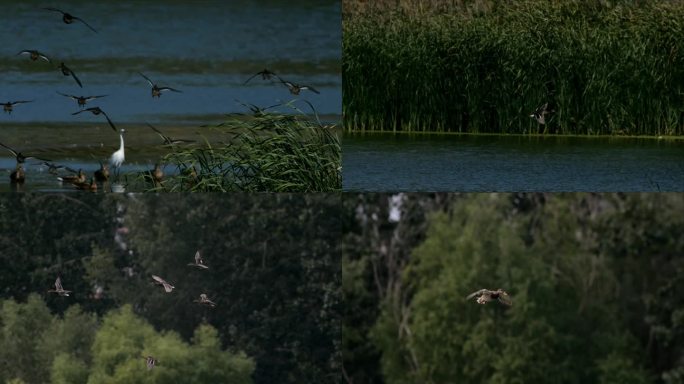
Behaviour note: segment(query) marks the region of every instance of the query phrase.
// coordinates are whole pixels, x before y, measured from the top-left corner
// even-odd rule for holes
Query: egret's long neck
[[[124,142],[123,133],[120,133],[120,148],[119,150],[123,152],[124,152]]]

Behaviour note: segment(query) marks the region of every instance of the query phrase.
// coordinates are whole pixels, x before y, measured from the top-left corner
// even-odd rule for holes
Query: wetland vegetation
[[[409,0],[368,2],[357,0],[346,0],[343,5],[343,108],[345,131],[442,132],[525,134],[549,133],[585,135],[684,136],[684,1],[632,1],[526,0],[507,2],[488,0],[427,1]],[[529,116],[546,102],[553,111],[543,126]]]

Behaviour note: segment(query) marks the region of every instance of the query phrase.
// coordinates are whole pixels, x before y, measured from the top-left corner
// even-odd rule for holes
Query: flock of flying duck
[[[46,166],[51,174],[55,175],[60,182],[71,184],[78,189],[96,191],[99,183],[107,182],[110,177],[110,166],[118,172],[125,159],[124,135],[125,129],[118,129],[120,140],[120,148],[109,157],[109,162],[100,162],[100,169],[96,170],[89,182],[85,173],[81,170],[77,171],[71,168],[54,163],[50,160],[34,156],[24,155],[20,152],[2,143],[0,145],[9,151],[16,159],[16,167],[10,175],[10,182],[14,185],[22,185],[27,177],[23,166],[26,160],[33,159],[41,161],[39,164]],[[79,96],[57,92],[59,95],[73,99],[77,104],[80,110],[71,114],[76,115],[87,112],[97,116],[102,115],[115,133],[117,129],[112,120],[102,108],[96,106],[87,108],[87,102],[105,97],[108,95]],[[317,94],[321,93],[311,86],[298,84],[285,80],[270,70],[264,69],[247,79],[243,85],[260,75],[263,80],[272,81],[276,80],[287,88],[292,95],[299,95],[302,90],[308,90]],[[137,72],[149,84],[152,98],[160,98],[163,92],[169,92],[182,93],[182,91],[168,86],[160,86],[143,73]],[[72,24],[77,21],[83,24],[95,33],[99,33],[84,20],[69,13],[56,8],[42,8],[48,11],[60,13],[65,24]],[[21,50],[17,55],[25,55],[33,62],[41,60],[51,64],[53,60],[39,50]],[[156,163],[154,169],[142,173],[156,185],[162,181],[164,175],[162,167]],[[161,137],[166,146],[195,142],[192,140],[173,139],[165,135],[155,127],[148,123],[147,125]],[[61,61],[57,67],[63,76],[70,76],[83,89],[83,84],[74,71]],[[33,100],[19,100],[2,103],[4,112],[10,115],[17,105],[33,102]],[[249,108],[256,113],[265,110],[257,107],[253,106]],[[58,170],[63,170],[69,173],[68,175],[58,175]]]
[[[61,278],[58,276],[55,282],[55,289],[51,289],[46,292],[50,293],[54,293],[60,296],[65,297],[70,296],[71,290],[65,290],[62,285]],[[162,286],[166,293],[171,293],[176,287],[157,275],[151,275],[154,284]],[[210,269],[204,262],[204,261],[198,249],[194,257],[194,262],[186,265],[202,270]],[[216,306],[216,303],[209,299],[207,293],[201,293],[198,299],[193,300],[194,303],[212,308]],[[147,368],[152,369],[159,361],[153,356],[149,355],[147,356],[142,356],[146,361]]]

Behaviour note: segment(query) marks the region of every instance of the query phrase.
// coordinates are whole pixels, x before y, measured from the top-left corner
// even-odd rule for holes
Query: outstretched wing
[[[112,129],[116,132],[117,130],[113,123],[106,113],[104,111],[100,110],[101,112],[105,117],[109,124]]]
[[[151,275],[151,276],[153,279],[161,284],[163,284],[167,282],[160,277],[155,275]]]
[[[59,277],[58,277],[55,282],[55,286],[56,290],[60,291],[64,290],[63,289],[61,282],[61,278]]]
[[[93,31],[93,32],[98,33],[95,29],[82,19],[77,17],[73,17],[74,19],[79,21],[86,25],[87,27]]]
[[[82,84],[81,82],[76,75],[74,71],[68,68],[67,69],[70,74],[81,88],[82,88]]]
[[[78,97],[77,96],[65,94],[58,91],[56,91],[57,94],[67,97],[72,98],[74,100],[78,100]]]
[[[320,92],[312,87],[310,86],[302,86],[300,87],[302,90],[306,90],[307,89],[317,94],[320,94]]]
[[[509,294],[505,292],[504,292],[500,294],[498,298],[498,301],[508,306],[510,306],[512,305],[512,301]]]
[[[481,289],[477,291],[472,293],[466,297],[466,300],[468,300],[474,297],[479,296],[483,294],[489,290],[486,289]]]
[[[172,88],[168,87],[160,87],[157,89],[161,92],[166,91],[171,91],[175,92],[182,93],[182,91]]]
[[[203,261],[201,257],[200,251],[198,250],[195,255],[194,257],[196,265],[197,264],[203,264]]]
[[[12,153],[13,156],[17,157],[18,155],[18,153],[14,150],[6,145],[2,143],[0,143],[0,147],[1,146],[5,148]]]
[[[143,78],[147,80],[151,87],[154,87],[154,83],[146,76],[140,72],[138,72]]]

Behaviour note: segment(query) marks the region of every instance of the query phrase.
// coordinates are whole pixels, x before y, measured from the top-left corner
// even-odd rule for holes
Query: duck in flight
[[[167,282],[165,280],[158,276],[154,275],[152,275],[153,280],[155,280],[155,284],[163,286],[165,291],[168,293],[172,292],[172,291],[175,287]]]
[[[105,97],[108,95],[87,96],[78,96],[66,94],[57,91],[58,94],[72,99],[75,100],[80,108],[85,108],[86,104],[90,101],[99,98]]]
[[[546,122],[546,116],[550,114],[554,110],[548,110],[548,103],[546,103],[536,109],[530,116],[530,117],[535,119],[540,125],[544,125]]]
[[[62,19],[65,24],[71,24],[75,21],[79,21],[81,22],[94,32],[97,33],[95,29],[82,19],[78,17],[71,15],[71,14],[55,8],[45,8],[43,9],[55,12],[58,12],[62,14]]]
[[[65,166],[56,164],[48,161],[43,161],[43,163],[41,163],[47,167],[48,167],[48,171],[50,174],[57,175],[58,170],[63,169],[69,170],[69,171],[74,172],[76,172]]]
[[[176,139],[167,136],[158,129],[149,123],[146,123],[150,128],[160,136],[163,141],[164,145],[171,145],[188,143],[192,143],[196,142],[194,140]]]
[[[258,72],[246,80],[243,84],[244,85],[245,85],[254,78],[258,76],[261,76],[263,80],[270,80],[274,77],[275,77],[280,81],[282,82],[282,79],[277,75],[273,72],[267,69],[265,69],[259,72]]]
[[[51,61],[47,56],[36,50],[22,50],[24,51],[20,51],[17,55],[19,55],[28,54],[30,59],[33,61],[37,61],[38,59],[42,59],[48,62],[49,63],[51,63]]]
[[[295,95],[299,95],[302,89],[303,90],[309,90],[317,94],[320,94],[320,92],[312,87],[311,86],[303,85],[296,84],[288,81],[285,81],[281,80],[281,81],[289,90],[291,94]]]
[[[512,302],[509,294],[501,289],[494,291],[486,289],[481,289],[477,291],[472,293],[465,298],[468,300],[475,297],[478,304],[485,304],[493,300],[497,300],[504,305],[511,306]]]
[[[194,258],[195,262],[193,263],[189,263],[188,266],[192,266],[196,267],[200,269],[208,269],[209,267],[205,265],[203,259],[200,254],[200,253],[199,249],[195,254]]]
[[[32,102],[32,100],[30,101],[17,101],[2,103],[4,112],[11,114],[11,113],[13,110],[14,105],[25,104],[23,103],[28,103]]]
[[[142,358],[146,360],[146,365],[148,370],[151,370],[158,362],[158,360],[152,356],[142,356]]]
[[[69,293],[73,291],[65,290],[63,289],[60,276],[59,278],[58,276],[55,282],[55,289],[53,290],[48,290],[49,293],[56,293],[60,296],[69,296]]]
[[[216,305],[217,304],[210,300],[206,294],[202,293],[200,296],[199,300],[194,300],[192,301],[200,304],[205,305],[212,307],[215,307]]]
[[[153,98],[155,97],[159,98],[160,97],[162,92],[167,91],[169,91],[181,93],[182,91],[173,88],[167,87],[159,87],[154,83],[146,76],[142,73],[138,72],[150,85],[152,88],[151,93]]]
[[[78,85],[82,88],[82,84],[74,72],[70,69],[62,62],[59,66],[58,69],[60,69],[63,75],[66,76],[72,76]]]
[[[117,129],[111,120],[105,112],[99,107],[91,107],[93,108],[88,108],[71,114],[75,115],[79,114],[83,112],[90,112],[94,115],[98,115],[103,114],[111,127],[116,133]]]
[[[15,155],[16,162],[19,164],[24,163],[26,160],[31,159],[35,159],[43,161],[52,161],[46,159],[40,158],[33,156],[27,156],[21,153],[16,151],[10,147],[2,143],[0,143],[0,147],[1,146],[8,150],[14,157]]]

